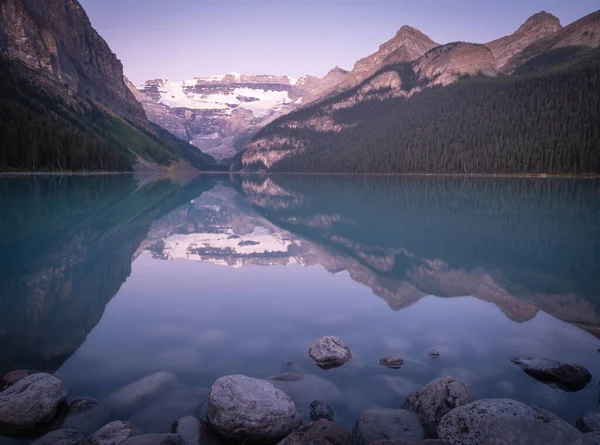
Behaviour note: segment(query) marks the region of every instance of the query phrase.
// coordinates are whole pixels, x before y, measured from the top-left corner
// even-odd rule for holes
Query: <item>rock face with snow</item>
[[[19,434],[33,430],[52,421],[58,413],[60,408],[65,405],[67,390],[61,381],[51,375],[41,373],[26,377],[4,391],[0,393],[0,434]]]
[[[592,377],[588,370],[579,364],[570,364],[548,359],[526,358],[514,358],[511,361],[521,367],[525,373],[542,382],[555,385],[560,388],[566,391],[577,391],[583,389],[586,384],[590,382]]]
[[[248,377],[241,375],[233,375],[220,378],[212,385],[208,404],[207,418],[212,427],[218,431],[224,438],[232,440],[243,440],[251,442],[278,443],[302,423],[301,416],[298,412],[294,403],[290,397],[267,381]]]
[[[306,98],[319,96],[321,91],[332,86],[344,77],[346,72],[336,67],[323,80],[313,76],[304,76],[299,79],[294,79],[287,76],[230,74],[179,81],[163,79],[149,80],[136,88],[128,85],[143,105],[149,120],[185,140],[218,159],[232,157],[251,136],[257,130],[274,118],[290,111],[301,104]]]
[[[475,398],[465,383],[453,377],[444,377],[434,380],[421,389],[410,394],[407,399],[404,408],[417,414],[420,422],[426,430],[429,436],[436,437],[438,424],[445,415],[452,410],[460,406],[473,402]]]
[[[324,369],[328,369],[338,367],[349,361],[352,357],[350,349],[338,338],[334,336],[325,336],[316,342],[308,351],[309,356],[316,362],[318,366]]]

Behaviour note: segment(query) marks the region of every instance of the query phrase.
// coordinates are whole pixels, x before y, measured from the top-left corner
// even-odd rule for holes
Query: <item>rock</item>
[[[57,415],[61,407],[65,405],[67,390],[61,381],[51,375],[41,373],[26,377],[4,391],[0,393],[0,435],[16,435],[27,432],[51,422]]]
[[[130,422],[138,427],[145,433],[170,433],[172,425],[178,419],[191,415],[197,415],[208,399],[209,390],[205,388],[184,388],[168,393],[157,399],[149,406],[129,419]]]
[[[370,445],[411,445],[413,444],[400,440],[381,440],[374,443]],[[443,441],[438,439],[427,439],[417,444],[419,445],[449,445],[448,442]]]
[[[325,419],[321,419],[309,425],[302,426],[294,431],[278,444],[281,445],[306,445],[310,444],[317,445],[350,445],[350,437],[349,433],[337,424]]]
[[[114,421],[104,426],[93,434],[88,438],[87,445],[118,445],[130,438],[142,434],[135,426],[130,423],[121,421]]]
[[[212,430],[208,423],[195,416],[187,416],[177,421],[173,426],[173,432],[177,433],[182,439],[184,445],[222,445],[222,441]]]
[[[293,373],[285,373],[266,379],[271,383],[291,397],[301,411],[308,411],[310,403],[316,400],[322,400],[327,402],[331,402],[340,400],[344,397],[341,392],[333,383],[326,379],[321,377],[309,374]]]
[[[317,421],[323,419],[333,421],[335,416],[332,408],[325,402],[321,400],[314,400],[310,405],[310,417],[312,421]]]
[[[455,408],[472,402],[476,399],[465,383],[453,377],[443,377],[434,380],[421,389],[414,392],[409,395],[404,405],[404,409],[414,412],[430,437],[436,438],[438,425],[442,418],[449,412]]]
[[[123,442],[122,441],[122,445],[183,445],[183,440],[179,435],[175,434],[145,434],[132,437]]]
[[[404,362],[400,357],[392,356],[387,356],[389,357],[384,357],[379,359],[379,363],[382,365],[392,369],[400,369]]]
[[[8,387],[13,385],[31,374],[29,370],[16,370],[11,372],[10,372],[3,377],[2,379],[4,383],[4,386],[8,386]]]
[[[98,405],[98,400],[91,398],[87,398],[76,398],[70,402],[68,408],[69,414],[78,414],[93,408]]]
[[[325,336],[316,342],[308,351],[310,357],[315,361],[317,365],[323,369],[329,369],[341,366],[352,358],[352,355],[349,348],[338,338],[333,336]]]
[[[556,445],[573,444],[584,439],[582,434],[566,422],[554,415],[538,408],[529,406],[511,399],[487,399],[477,401],[457,408],[451,411],[443,417],[438,427],[438,437],[454,445],[470,444],[487,445],[522,444],[535,445]]]
[[[600,445],[600,433],[595,431],[583,435],[583,440],[582,438],[581,444],[574,444],[577,445]]]
[[[600,413],[590,413],[580,418],[576,422],[577,428],[584,433],[592,432],[597,431],[595,432],[600,432]]]
[[[429,354],[431,358],[436,359],[440,357],[440,354],[438,350],[437,350],[434,349],[429,351]]]
[[[80,432],[87,437],[98,430],[110,420],[111,414],[107,406],[102,403],[100,403],[95,406],[82,412],[68,415],[61,428],[74,429]]]
[[[207,414],[208,421],[213,428],[224,437],[228,439],[261,442],[267,442],[276,443],[285,437],[301,424],[301,416],[292,400],[289,396],[269,382],[240,375],[220,377],[213,385],[210,392]]]
[[[116,417],[127,418],[146,406],[159,396],[168,390],[177,386],[178,383],[175,375],[169,372],[164,371],[153,374],[122,388],[105,399],[105,403]]]
[[[582,389],[590,382],[592,377],[588,370],[581,365],[577,364],[567,364],[548,359],[524,358],[515,358],[510,360],[521,367],[527,374],[544,383],[553,384],[565,391],[572,392],[577,391]]]
[[[352,445],[368,445],[374,442],[382,440],[403,440],[408,443],[413,443],[421,441],[425,438],[425,432],[418,419],[415,414],[403,409],[393,409],[376,408],[368,410],[359,417],[354,427],[352,434]]]
[[[62,430],[53,431],[34,441],[31,445],[85,445],[85,437],[79,432],[74,430],[68,429],[60,429]]]

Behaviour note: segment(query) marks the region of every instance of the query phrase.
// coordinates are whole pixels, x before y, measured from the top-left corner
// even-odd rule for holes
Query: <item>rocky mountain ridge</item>
[[[257,130],[279,116],[291,111],[307,100],[319,97],[321,92],[331,87],[346,75],[346,71],[337,66],[322,79],[312,76],[306,76],[296,79],[286,76],[260,75],[248,75],[236,73],[207,77],[200,77],[185,81],[175,81],[163,79],[150,80],[135,88],[129,85],[134,94],[143,105],[150,121],[158,125],[194,145],[204,152],[222,160],[234,156]]]
[[[146,117],[143,109],[123,81],[123,65],[104,40],[93,28],[85,11],[76,0],[6,0],[0,3],[0,50],[11,58],[19,60],[34,73],[41,83],[50,83],[49,87],[67,100],[77,93],[87,96],[103,105],[121,117],[141,125],[147,125]],[[66,90],[55,88],[55,84],[68,86]]]

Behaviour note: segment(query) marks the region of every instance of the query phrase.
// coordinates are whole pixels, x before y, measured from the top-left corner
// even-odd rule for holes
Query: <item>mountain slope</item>
[[[178,167],[189,168],[189,164],[199,169],[212,168],[215,160],[199,152],[188,144],[158,130],[149,123],[142,107],[124,82],[122,65],[105,42],[92,27],[86,13],[76,0],[5,0],[0,3],[0,74],[2,78],[0,102],[0,140],[3,149],[0,155],[0,171],[72,171],[91,170],[130,171],[143,164],[154,170]]]
[[[243,162],[246,168],[276,171],[379,173],[429,172],[436,173],[600,173],[600,130],[597,124],[600,120],[600,49],[589,52],[567,66],[541,74],[488,78],[463,79],[446,87],[422,88],[413,64],[399,64],[385,69],[354,89],[278,120],[260,132],[244,153]],[[397,82],[364,92],[372,82],[385,76],[393,76]],[[421,91],[410,96],[403,88]]]
[[[485,44],[492,52],[497,62],[499,68],[504,66],[508,61],[512,57],[533,43],[539,40],[552,35],[561,29],[562,27],[558,18],[542,10],[541,12],[533,15],[511,35],[500,38]]]

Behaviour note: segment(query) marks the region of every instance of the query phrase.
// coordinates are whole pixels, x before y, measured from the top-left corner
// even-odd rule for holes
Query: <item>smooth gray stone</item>
[[[138,435],[126,440],[122,445],[183,445],[183,440],[179,435],[175,434],[147,434],[143,435]]]
[[[312,421],[317,421],[323,419],[331,421],[334,421],[335,415],[333,409],[325,402],[321,400],[314,400],[310,405],[310,417]]]
[[[416,443],[425,439],[425,432],[423,428],[420,424],[416,414],[403,409],[396,409],[374,408],[368,410],[359,417],[354,427],[352,434],[352,445],[368,445],[374,442],[382,440],[398,440],[410,443]]]
[[[593,432],[600,432],[600,413],[589,413],[580,418],[576,422],[577,428],[584,433]]]
[[[224,443],[220,437],[214,432],[208,423],[195,416],[187,416],[177,421],[173,427],[173,432],[177,433],[183,439],[183,445],[224,445]]]
[[[139,412],[129,419],[130,422],[138,427],[145,433],[169,433],[174,422],[183,417],[191,415],[198,415],[203,405],[208,400],[209,390],[205,388],[182,388],[165,394],[154,401],[146,408]]]
[[[301,416],[292,400],[289,396],[269,382],[265,380],[256,379],[241,375],[233,375],[219,378],[213,385],[211,389],[207,411],[207,417],[210,424],[219,434],[228,439],[254,442],[277,443],[289,434],[302,423]]]
[[[98,400],[91,398],[80,397],[82,398],[77,398],[71,401],[68,406],[68,410],[69,414],[77,414],[88,410],[93,408],[99,404]]]
[[[118,445],[130,438],[141,434],[141,431],[136,428],[135,426],[128,422],[119,421],[115,421],[105,425],[88,438],[87,445]]]
[[[130,384],[126,386],[104,399],[104,403],[116,418],[129,418],[167,391],[178,387],[178,382],[176,377],[172,372],[162,371],[151,375]]]
[[[424,387],[410,394],[407,399],[404,405],[404,409],[414,412],[425,429],[429,437],[437,438],[437,431],[438,425],[442,418],[449,412],[455,408],[472,402],[476,399],[465,383],[453,377],[444,377],[433,380]]]
[[[539,381],[549,384],[553,384],[564,391],[573,392],[581,390],[590,382],[592,377],[588,370],[581,365],[564,363],[548,359],[526,358],[513,358],[511,361],[521,367],[525,373]]]
[[[334,336],[325,336],[317,341],[313,346],[309,348],[308,354],[316,363],[320,367],[324,369],[329,369],[341,366],[352,358],[351,350],[338,338]]]
[[[31,445],[83,445],[85,442],[85,437],[79,432],[74,430],[64,429],[54,431],[47,434],[33,442]]]
[[[350,445],[350,436],[348,432],[339,425],[328,420],[322,419],[308,425],[302,426],[294,431],[278,444],[281,445]]]
[[[400,357],[394,356],[387,356],[389,357],[384,357],[379,359],[379,363],[382,365],[387,367],[391,369],[400,369],[404,363],[404,362]]]
[[[442,419],[438,427],[439,438],[448,442],[452,445],[502,445],[517,444],[540,445],[557,445],[574,444],[583,440],[583,434],[565,421],[546,411],[511,399],[484,399],[452,410]]]
[[[41,373],[31,375],[22,379],[7,389],[0,393],[0,434],[13,435],[29,432],[39,426],[50,423],[57,415],[61,407],[66,407],[67,390],[60,380],[48,374]]]

